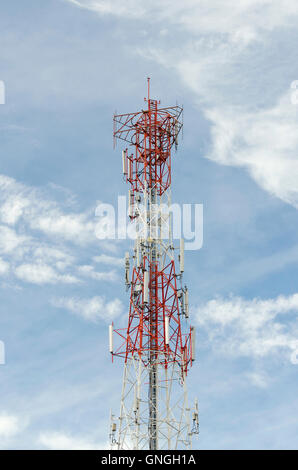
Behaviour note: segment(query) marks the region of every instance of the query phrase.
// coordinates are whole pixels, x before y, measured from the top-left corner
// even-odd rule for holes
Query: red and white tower
[[[123,163],[123,173],[129,185],[129,218],[134,222],[136,235],[134,249],[131,255],[127,252],[125,256],[125,281],[130,293],[128,324],[125,329],[116,329],[110,324],[110,351],[113,357],[118,356],[124,359],[124,370],[119,423],[112,414],[110,435],[112,448],[123,449],[191,449],[192,434],[198,433],[198,410],[197,401],[191,418],[187,400],[186,378],[195,358],[195,332],[193,327],[187,326],[189,305],[187,287],[181,284],[184,270],[184,240],[180,239],[179,247],[175,248],[172,235],[172,219],[170,190],[171,184],[171,150],[173,146],[177,147],[179,133],[182,127],[182,108],[178,106],[162,108],[159,102],[150,98],[150,82],[148,78],[148,93],[146,109],[139,112],[114,116],[114,138],[123,140],[130,146],[122,151]],[[175,254],[178,250],[179,270],[175,269]],[[114,345],[114,332],[117,338]]]

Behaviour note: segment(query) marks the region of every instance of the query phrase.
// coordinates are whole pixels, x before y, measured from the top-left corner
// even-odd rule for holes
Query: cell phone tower
[[[191,418],[187,397],[186,378],[195,358],[195,334],[194,327],[187,326],[189,308],[187,287],[182,285],[182,277],[184,270],[184,240],[180,239],[179,248],[174,247],[172,233],[171,188],[171,149],[178,144],[178,135],[181,130],[183,108],[177,105],[165,108],[159,107],[160,102],[150,98],[150,81],[148,77],[148,96],[145,100],[147,109],[135,113],[114,115],[114,144],[118,138],[130,145],[122,151],[124,177],[130,185],[128,215],[135,225],[135,244],[132,254],[125,253],[125,284],[130,293],[130,304],[127,328],[115,329],[113,324],[109,328],[109,348],[113,358],[117,356],[124,359],[124,369],[119,422],[111,413],[110,438],[112,449],[190,449],[192,445],[192,434],[198,434],[198,406],[196,400]],[[179,273],[175,269],[175,253],[179,249]],[[114,347],[114,332],[118,340]]]

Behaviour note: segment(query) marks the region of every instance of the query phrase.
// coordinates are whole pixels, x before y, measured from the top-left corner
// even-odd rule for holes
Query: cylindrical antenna
[[[128,204],[129,210],[129,217],[133,217],[133,193],[129,188],[128,194],[129,192],[129,200],[128,202],[129,206]]]
[[[128,160],[128,179],[131,183],[132,179],[132,162],[130,158]]]
[[[185,317],[188,318],[189,318],[189,301],[188,290],[186,286],[185,285],[184,296],[184,301]]]
[[[127,286],[130,282],[129,280],[130,278],[130,263],[129,252],[126,252],[125,255],[125,282]]]
[[[144,274],[144,290],[143,299],[144,303],[148,303],[148,286],[149,282],[148,271],[145,271]]]
[[[198,401],[196,397],[194,404],[193,419],[193,428],[192,433],[197,434],[199,433],[199,416]]]
[[[165,344],[168,345],[169,343],[169,317],[167,316],[165,316]]]
[[[198,401],[196,397],[195,402],[195,412],[198,416]]]
[[[177,149],[178,141],[178,135],[179,131],[178,122],[176,119],[175,124],[175,143]]]
[[[193,325],[191,328],[191,355],[192,357],[191,358],[193,362],[195,359],[195,328]]]
[[[180,240],[180,272],[183,273],[184,271],[184,240],[182,237]]]
[[[147,77],[148,91],[148,97],[147,100],[148,98],[148,102],[149,104],[150,96],[150,77]]]
[[[141,239],[137,238],[136,247],[136,264],[138,268],[140,265],[140,240]]]
[[[127,151],[125,150],[123,150],[122,153],[123,170],[123,175],[127,175],[126,154]]]
[[[187,366],[187,350],[188,349],[184,348],[183,353],[182,371],[182,380],[184,381],[186,376]]]
[[[113,325],[109,325],[109,351],[112,355],[113,353]]]

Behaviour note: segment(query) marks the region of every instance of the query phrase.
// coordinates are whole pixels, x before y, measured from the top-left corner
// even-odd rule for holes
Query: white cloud
[[[15,224],[21,220],[27,225],[28,229],[41,231],[49,238],[55,238],[59,237],[63,240],[71,240],[72,242],[80,244],[88,242],[96,241],[94,230],[95,225],[93,221],[93,216],[92,211],[88,211],[79,213],[71,212],[69,207],[63,207],[63,203],[59,204],[55,199],[48,196],[44,191],[19,183],[14,179],[0,174],[0,201],[1,205],[0,216],[0,220],[7,224]],[[67,201],[70,199],[68,194]]]
[[[79,438],[59,432],[48,432],[40,434],[38,441],[45,447],[50,450],[101,450],[109,448],[108,443],[102,444],[92,441],[92,442],[83,438]]]
[[[96,256],[93,259],[95,262],[110,265],[120,267],[124,266],[124,258],[120,258],[103,254]]]
[[[74,262],[75,258],[64,249],[63,251],[59,248],[40,243],[37,247],[33,249],[33,255],[36,260],[53,262],[58,263],[62,263],[61,267],[66,267]]]
[[[64,274],[62,275],[56,272],[51,266],[44,264],[31,264],[23,264],[15,268],[15,273],[18,278],[23,281],[35,284],[42,284],[49,283],[54,284],[58,282],[71,283],[76,283],[80,281],[76,277],[69,274]]]
[[[13,225],[16,223],[23,213],[24,208],[28,207],[29,203],[29,200],[23,197],[17,196],[9,196],[1,207],[0,210],[0,219],[5,223],[9,225]]]
[[[93,239],[95,242],[94,226],[94,222],[89,219],[89,214],[63,214],[58,208],[54,208],[47,213],[40,214],[36,217],[30,219],[30,225],[32,229],[37,229],[43,232],[48,236],[56,236],[78,243],[84,243],[89,242]]]
[[[65,298],[54,299],[52,302],[55,307],[66,309],[82,317],[89,321],[93,321],[102,320],[109,322],[120,315],[122,313],[123,307],[122,302],[117,298],[111,301],[106,302],[104,298],[100,296],[96,296],[89,299],[82,299],[74,297],[70,298],[63,297]]]
[[[6,274],[9,270],[9,263],[8,263],[1,258],[0,259],[0,275]]]
[[[83,265],[78,267],[78,272],[84,276],[100,281],[114,281],[118,279],[117,275],[114,271],[106,272],[99,272],[95,271],[94,267],[90,265]]]
[[[237,166],[246,168],[254,179],[262,188],[286,202],[298,207],[298,141],[296,108],[290,103],[290,97],[287,93],[273,108],[250,113],[241,112],[237,109],[214,109],[205,113],[213,125],[212,129],[213,147],[208,157],[221,164]]]
[[[296,110],[288,96],[278,96],[278,83],[268,91],[268,82],[262,78],[268,76],[266,65],[270,59],[272,50],[271,40],[275,32],[280,33],[281,28],[297,27],[298,5],[297,0],[240,0],[236,2],[232,0],[213,0],[211,5],[209,0],[187,0],[183,2],[176,0],[157,1],[133,0],[125,2],[121,0],[84,0],[78,1],[68,0],[77,5],[91,10],[101,15],[115,15],[134,20],[138,19],[149,25],[153,22],[177,36],[177,41],[162,40],[158,35],[129,49],[147,58],[153,60],[170,70],[174,70],[186,86],[194,92],[201,110],[212,125],[212,144],[207,156],[218,163],[245,168],[261,188],[284,201],[297,207],[298,203],[298,161],[296,157],[298,151],[297,124]],[[281,70],[285,69],[285,76],[289,75],[289,67],[276,50]],[[260,109],[264,95],[268,95],[266,109]],[[294,66],[292,80],[297,79]],[[258,59],[257,68],[252,57]]]
[[[0,438],[7,439],[13,437],[17,434],[19,433],[22,428],[19,418],[17,416],[11,415],[3,412],[1,413],[0,414]]]
[[[85,1],[71,0],[66,0],[71,3],[81,8],[89,9],[103,15],[110,14],[118,16],[131,16],[134,18],[138,18],[142,16],[146,11],[141,5],[142,2],[137,2],[134,0],[128,0],[124,3],[118,0],[113,1],[107,0],[99,0],[91,2],[89,0]]]
[[[250,382],[254,385],[259,388],[265,388],[267,387],[269,382],[270,382],[270,377],[262,372],[262,373],[258,371],[254,371],[246,374],[246,376]]]
[[[16,275],[17,279],[36,284],[55,283],[59,282],[68,283],[74,283],[79,281],[78,277],[73,275],[74,270],[82,278],[88,277],[100,281],[114,281],[117,276],[113,271],[107,272],[97,272],[92,265],[76,266],[77,259],[81,254],[79,250],[83,245],[85,249],[99,243],[95,236],[95,218],[92,210],[76,213],[71,210],[75,199],[70,192],[54,185],[50,185],[50,191],[43,190],[24,185],[9,177],[0,174],[0,229],[0,254],[4,253],[8,261],[0,261],[0,274],[8,272],[9,264],[11,264],[11,273]],[[57,202],[57,192],[65,198],[64,202]]]
[[[296,0],[288,0],[285,7],[283,0],[240,0],[236,3],[232,0],[213,0],[211,5],[209,0],[186,0],[182,2],[175,0],[153,0],[149,2],[145,0],[128,0],[124,2],[120,0],[66,0],[77,6],[91,10],[101,15],[111,15],[120,16],[131,19],[143,19],[150,22],[160,22],[165,28],[165,23],[179,26],[194,34],[204,34],[213,33],[230,35],[235,40],[239,39],[239,34],[254,38],[258,31],[266,30],[270,31],[276,27],[294,23],[293,16],[298,15],[298,8]]]
[[[10,253],[14,252],[17,248],[24,244],[29,239],[26,236],[17,234],[15,230],[5,226],[1,225],[0,228],[0,252],[3,253]]]
[[[282,353],[287,355],[290,362],[291,352],[297,349],[298,329],[297,317],[298,307],[298,293],[287,297],[282,296],[272,299],[264,300],[258,299],[246,300],[240,297],[232,297],[228,299],[216,298],[198,307],[195,312],[196,323],[208,334],[209,342],[214,350],[234,357],[245,356],[253,358],[262,358],[273,354]],[[284,320],[284,315],[294,313],[292,318]]]

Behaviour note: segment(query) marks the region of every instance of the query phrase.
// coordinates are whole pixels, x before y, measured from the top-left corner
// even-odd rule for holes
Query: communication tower
[[[120,139],[129,145],[122,152],[123,174],[130,186],[128,216],[135,223],[136,237],[133,252],[125,254],[125,284],[130,293],[130,303],[127,328],[117,329],[109,325],[109,347],[112,357],[121,357],[124,361],[124,370],[119,419],[111,414],[110,437],[112,449],[192,449],[192,435],[198,433],[198,406],[196,402],[191,416],[188,403],[186,383],[187,374],[195,359],[195,328],[188,325],[189,309],[188,290],[182,281],[184,269],[184,240],[180,239],[179,247],[174,246],[172,234],[171,193],[171,149],[178,146],[178,136],[182,128],[182,116],[183,108],[178,105],[166,108],[160,107],[160,102],[150,98],[150,79],[148,79],[148,95],[145,99],[146,109],[135,113],[114,115],[114,139]],[[174,267],[178,252],[179,270]]]

